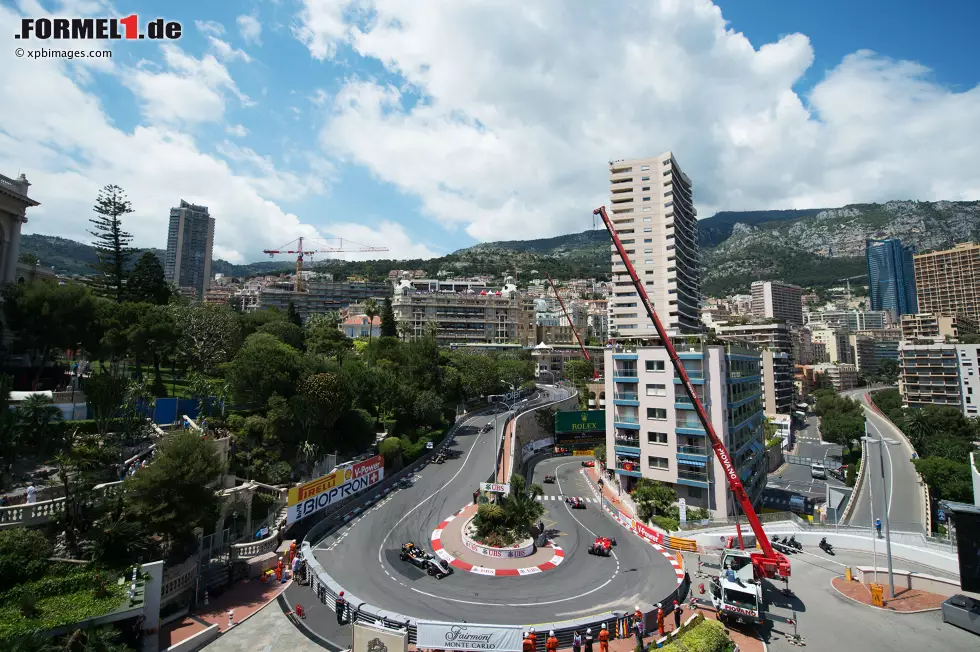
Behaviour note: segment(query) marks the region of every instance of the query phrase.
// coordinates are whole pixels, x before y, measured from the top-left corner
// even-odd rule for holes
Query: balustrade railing
[[[707,455],[707,448],[698,446],[693,446],[677,445],[677,452],[682,454],[703,455]]]
[[[274,532],[264,539],[257,541],[237,544],[233,544],[230,548],[230,557],[232,561],[246,559],[275,551],[278,546],[278,532]]]
[[[614,422],[635,424],[639,424],[639,420],[637,416],[623,415],[614,415]]]
[[[638,400],[638,395],[635,393],[614,393],[614,398],[621,400],[629,400],[634,401]]]

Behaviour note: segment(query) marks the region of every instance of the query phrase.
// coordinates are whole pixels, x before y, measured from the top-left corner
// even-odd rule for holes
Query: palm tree
[[[380,308],[376,300],[372,298],[369,298],[364,301],[364,311],[369,320],[369,343],[373,335],[373,321],[380,313]]]
[[[399,321],[396,326],[397,331],[401,340],[406,341],[410,338],[413,329],[410,323],[405,321]]]
[[[27,396],[18,408],[18,414],[21,431],[21,441],[31,442],[42,450],[52,450],[50,446],[52,437],[63,422],[63,415],[60,409],[53,404],[50,398],[42,394],[36,393]],[[59,450],[63,442],[56,441],[53,450]]]
[[[528,486],[524,478],[516,473],[511,476],[510,486],[511,492],[502,502],[502,507],[507,525],[519,539],[528,537],[532,527],[537,520],[543,516],[546,510],[542,502],[538,501],[537,497],[544,495],[544,490],[540,485],[534,484]]]
[[[903,417],[903,423],[904,429],[917,453],[921,456],[925,454],[924,448],[929,437],[935,434],[935,427],[923,410],[919,409],[909,409]]]

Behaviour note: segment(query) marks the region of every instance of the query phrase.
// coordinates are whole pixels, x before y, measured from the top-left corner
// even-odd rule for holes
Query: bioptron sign
[[[329,474],[297,487],[290,488],[288,495],[287,524],[292,524],[333,504],[380,482],[384,476],[384,461],[382,456],[376,456],[344,468],[338,469]]]

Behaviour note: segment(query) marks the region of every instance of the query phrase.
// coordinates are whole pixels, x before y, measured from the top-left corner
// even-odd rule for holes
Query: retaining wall
[[[917,572],[895,569],[893,573],[896,589],[914,589],[942,595],[948,597],[962,592],[959,581]],[[875,567],[869,566],[859,566],[854,568],[854,575],[856,580],[865,584],[875,583]],[[887,568],[877,567],[877,583],[887,583],[888,579]]]

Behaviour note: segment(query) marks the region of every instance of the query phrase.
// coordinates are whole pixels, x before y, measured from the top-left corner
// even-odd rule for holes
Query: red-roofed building
[[[365,315],[351,317],[341,323],[341,328],[347,337],[353,339],[362,338],[380,338],[381,316],[376,316],[371,320]]]

